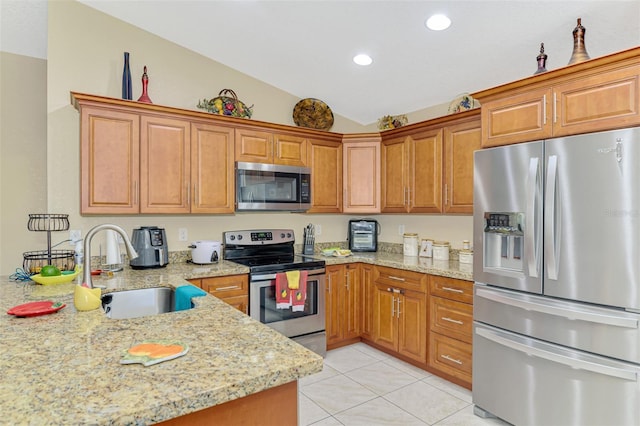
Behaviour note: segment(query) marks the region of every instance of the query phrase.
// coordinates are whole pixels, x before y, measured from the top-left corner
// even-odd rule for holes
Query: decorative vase
[[[148,81],[147,68],[148,67],[144,66],[144,71],[142,77],[142,93],[138,101],[139,102],[152,103],[152,102],[148,95]]]
[[[534,74],[535,75],[541,73],[546,72],[546,62],[548,55],[544,53],[544,43],[541,43],[540,48],[540,52],[536,59],[537,59],[538,68]]]
[[[122,80],[122,99],[131,100],[132,98],[132,85],[130,68],[129,61],[129,52],[124,52],[124,66]]]
[[[581,18],[577,18],[577,25],[572,32],[573,36],[574,42],[573,52],[568,65],[589,60],[590,58],[586,50],[585,43],[585,37],[586,29],[581,24]]]

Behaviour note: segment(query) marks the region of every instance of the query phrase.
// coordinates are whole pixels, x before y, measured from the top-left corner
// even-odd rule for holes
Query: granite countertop
[[[74,283],[48,286],[10,281],[4,276],[0,284],[0,366],[3,375],[0,384],[0,423],[19,424],[149,424],[186,414],[290,382],[322,370],[322,358],[275,331],[252,319],[211,295],[194,298],[195,309],[133,319],[115,320],[106,318],[101,309],[78,313],[73,304]],[[246,268],[226,262],[210,266],[174,265],[161,269],[135,271],[128,268],[111,278],[99,277],[94,282],[107,286],[107,291],[129,288],[184,285],[184,279],[247,272]],[[165,339],[181,341],[189,345],[189,351],[185,356],[148,367],[137,364],[123,365],[119,364],[123,351],[146,339]],[[18,318],[3,313],[14,306],[36,300],[62,301],[68,305],[54,314],[28,318]]]
[[[408,257],[401,254],[380,252],[371,253],[361,252],[354,252],[351,256],[343,257],[321,256],[323,255],[316,256],[325,260],[328,265],[360,262],[406,270],[470,281],[473,281],[472,264],[461,263],[457,260],[441,261],[430,258],[422,257]]]

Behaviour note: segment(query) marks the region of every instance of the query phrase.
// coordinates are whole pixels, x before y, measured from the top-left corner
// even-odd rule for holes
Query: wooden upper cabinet
[[[547,119],[547,111],[552,103],[552,93],[550,89],[544,88],[488,102],[482,105],[482,147],[488,147],[546,138],[552,135],[552,121]]]
[[[474,163],[474,152],[480,149],[482,140],[480,122],[476,117],[473,120],[446,127],[444,131],[444,147],[445,152],[444,159],[444,213],[460,213],[473,214],[473,185]]]
[[[190,191],[190,164],[191,160],[190,151],[190,121],[163,117],[149,116],[141,116],[140,153],[140,213],[190,213],[189,195]]]
[[[236,129],[235,157],[236,161],[286,165],[295,166],[307,166],[307,139],[303,137],[246,129]]]
[[[323,141],[310,139],[308,147],[308,158],[307,163],[311,170],[311,208],[306,212],[311,213],[338,213],[342,212],[343,193],[343,182],[342,178],[343,162],[343,148],[341,143],[336,141]]]
[[[307,153],[308,145],[307,138],[290,135],[274,134],[274,155],[273,160],[274,164],[288,165],[292,166],[307,167]]]
[[[381,205],[380,200],[380,134],[367,134],[365,135],[345,135],[343,139],[343,182],[344,186],[343,195],[344,199],[343,206],[343,213],[379,213]]]
[[[424,213],[438,213],[442,211],[442,179],[443,129],[439,128],[426,131],[410,136],[410,155],[413,164],[411,168],[413,172],[410,177],[408,198],[409,212]]]
[[[488,147],[584,133],[601,131],[640,125],[640,47],[572,65],[473,94],[482,104],[482,147]]]
[[[213,125],[194,121],[191,126],[191,213],[233,213],[235,196],[234,161],[234,128]]]
[[[409,157],[409,146],[411,142],[410,137],[399,137],[388,140],[383,140],[381,146],[381,196],[382,212],[398,212],[403,213],[409,211],[409,205],[407,199],[409,192],[410,177],[412,172]]]
[[[273,163],[273,137],[272,133],[260,131],[243,129],[235,129],[235,160],[243,162]]]
[[[129,214],[138,213],[138,206],[140,123],[139,115],[121,111],[89,107],[82,107],[81,112],[81,149],[81,214]]]

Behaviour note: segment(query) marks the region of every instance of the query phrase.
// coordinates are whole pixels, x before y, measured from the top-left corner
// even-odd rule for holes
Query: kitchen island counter
[[[0,423],[17,424],[150,424],[181,416],[293,382],[305,376],[322,370],[322,358],[275,331],[250,318],[211,295],[194,298],[195,309],[132,319],[116,320],[107,318],[101,309],[78,313],[73,304],[74,283],[49,286],[13,282],[3,277],[0,287],[0,367],[3,373],[0,388],[0,410],[3,414]],[[113,290],[159,286],[176,286],[187,284],[179,268],[136,271],[126,268],[112,278],[98,277],[94,282]],[[140,341],[158,339],[182,342],[190,346],[186,356],[147,367],[138,364],[121,365],[120,360],[124,351]],[[28,318],[19,318],[5,314],[13,306],[36,300],[47,300],[66,303],[66,307],[54,314]]]

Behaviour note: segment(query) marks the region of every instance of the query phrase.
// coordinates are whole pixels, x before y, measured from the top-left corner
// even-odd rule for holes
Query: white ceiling
[[[477,91],[529,76],[536,70],[540,43],[545,42],[548,70],[567,65],[573,49],[572,31],[579,16],[586,29],[586,48],[592,58],[640,45],[640,0],[572,1],[551,0],[467,1],[378,1],[298,0],[292,1],[248,0],[79,0],[80,2],[215,60],[301,98],[311,97],[323,100],[338,114],[362,124],[370,124],[383,115],[406,113],[449,102],[461,93]],[[436,33],[425,28],[424,22],[432,13],[446,13],[454,21],[448,30]],[[360,52],[370,53],[374,62],[370,67],[358,67],[350,59]]]

